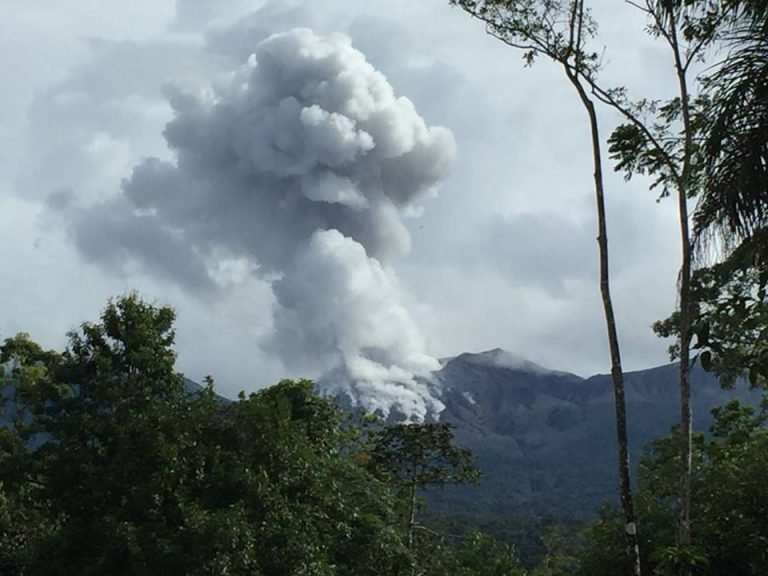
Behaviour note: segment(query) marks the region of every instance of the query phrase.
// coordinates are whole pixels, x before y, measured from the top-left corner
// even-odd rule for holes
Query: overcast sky
[[[485,35],[482,26],[443,0],[313,1],[307,4],[267,6],[240,0],[135,0],[127,4],[92,0],[0,0],[0,77],[4,78],[0,101],[0,338],[24,330],[49,347],[62,347],[65,332],[84,320],[96,319],[107,298],[133,290],[178,310],[177,345],[181,370],[196,380],[212,373],[224,394],[259,388],[285,376],[316,376],[310,366],[284,366],[274,345],[276,301],[264,252],[250,259],[208,251],[204,266],[183,256],[188,236],[158,237],[155,230],[129,229],[113,217],[136,168],[146,157],[172,163],[176,157],[164,135],[165,125],[180,113],[179,94],[203,90],[228,79],[270,35],[308,26],[318,35],[343,33],[386,78],[397,96],[408,97],[428,127],[442,126],[453,134],[456,154],[434,197],[422,198],[404,217],[411,249],[399,249],[383,261],[397,285],[397,297],[423,339],[424,351],[434,358],[501,347],[546,366],[586,375],[610,370],[597,279],[597,250],[587,126],[582,108],[557,68],[543,60],[530,69],[522,67],[521,54]],[[607,174],[613,288],[625,368],[638,369],[666,362],[666,344],[651,333],[650,324],[673,310],[679,254],[674,202],[657,200],[642,179],[626,184],[620,175]],[[605,47],[605,83],[627,85],[639,96],[663,97],[674,80],[664,48],[645,36],[642,16],[615,0],[594,3],[601,25],[600,48]],[[605,137],[618,119],[606,111],[600,116]],[[204,218],[217,219],[215,203]]]

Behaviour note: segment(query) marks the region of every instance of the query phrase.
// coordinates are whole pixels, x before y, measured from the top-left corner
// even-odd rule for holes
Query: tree
[[[388,426],[373,436],[368,465],[376,474],[394,484],[397,494],[405,504],[404,523],[409,547],[414,548],[414,530],[420,527],[415,521],[418,508],[417,491],[427,487],[478,481],[479,472],[475,467],[471,454],[468,450],[452,445],[453,434],[451,425],[446,423],[414,423]]]
[[[597,26],[583,0],[451,0],[451,4],[457,5],[474,17],[484,22],[488,33],[510,46],[523,50],[526,64],[531,65],[536,57],[543,56],[561,66],[566,77],[575,90],[587,114],[590,130],[594,175],[594,187],[597,213],[600,272],[600,287],[610,353],[611,369],[615,400],[618,458],[619,491],[625,518],[626,552],[630,573],[640,575],[639,544],[631,487],[624,385],[620,348],[610,287],[609,256],[602,162],[601,141],[598,118],[590,89],[597,85],[596,75],[601,64],[598,53],[589,49],[588,42],[595,35]]]
[[[692,544],[684,549],[676,545],[676,533],[672,530],[679,471],[679,429],[651,444],[641,461],[639,470],[638,513],[648,530],[644,531],[644,571],[661,574],[679,574],[685,572],[704,575],[736,574],[750,576],[764,575],[768,569],[768,491],[763,479],[768,472],[768,429],[765,425],[765,414],[756,414],[754,409],[734,401],[713,411],[714,421],[708,436],[698,433],[693,436],[694,473],[692,477],[693,513],[697,519],[692,532]],[[579,574],[594,576],[615,574],[619,568],[615,565],[615,554],[621,543],[621,526],[614,509],[605,506],[600,513],[600,519],[587,531],[585,548],[578,554]]]
[[[642,100],[630,102],[624,89],[607,90],[593,83],[592,89],[598,98],[621,113],[627,122],[615,130],[610,139],[610,153],[628,179],[635,174],[645,174],[654,178],[651,188],[660,186],[662,197],[674,193],[677,197],[682,261],[678,286],[679,308],[669,320],[656,326],[660,335],[677,335],[677,341],[672,350],[673,358],[679,359],[681,408],[680,485],[678,493],[678,543],[683,549],[691,543],[692,415],[690,399],[690,370],[694,338],[698,337],[700,347],[709,328],[700,319],[700,305],[696,300],[697,287],[693,269],[694,245],[691,235],[688,201],[704,191],[696,218],[696,232],[699,239],[707,229],[738,226],[738,213],[747,214],[750,201],[735,210],[726,198],[745,197],[743,188],[733,189],[735,173],[753,185],[762,180],[761,194],[765,194],[764,160],[762,170],[746,170],[734,157],[745,158],[765,150],[765,132],[742,128],[730,133],[739,124],[728,120],[734,106],[743,105],[744,90],[734,78],[744,77],[743,59],[732,54],[711,78],[692,72],[694,64],[704,59],[706,50],[714,46],[724,37],[739,43],[733,27],[743,13],[752,19],[766,11],[759,2],[731,0],[645,0],[631,3],[647,17],[651,34],[662,39],[670,50],[678,88],[677,93],[665,102]],[[701,80],[710,90],[693,97],[694,79]],[[741,108],[741,117],[751,126],[751,108]],[[712,88],[722,81],[731,83],[723,92]],[[721,205],[732,207],[719,211],[712,199],[719,196]],[[748,48],[750,63],[761,60]],[[741,222],[750,226],[749,217]]]
[[[446,538],[434,533],[431,538],[421,541],[417,559],[419,564],[417,571],[421,576],[524,576],[526,571],[519,561],[516,548],[511,544],[501,541],[486,533],[471,530],[459,543],[452,545],[446,543]]]
[[[344,414],[329,400],[315,395],[311,381],[287,382],[223,405],[209,382],[200,392],[189,391],[174,365],[172,309],[148,304],[134,294],[109,302],[98,323],[86,323],[72,333],[64,354],[46,353],[25,336],[7,340],[1,351],[3,359],[15,362],[9,383],[19,425],[1,430],[0,443],[0,565],[3,574],[138,574],[189,575],[226,574],[336,576],[401,574],[414,563],[397,522],[397,506],[387,483],[373,476],[355,457],[362,446],[345,422]]]
[[[485,22],[491,34],[516,47],[525,48],[528,62],[540,53],[563,65],[571,82],[574,67],[584,90],[579,93],[595,98],[620,113],[626,122],[614,131],[609,140],[611,157],[628,178],[640,173],[652,177],[651,188],[659,188],[661,197],[676,195],[680,232],[681,266],[678,285],[679,305],[671,320],[658,326],[662,334],[678,336],[672,354],[679,360],[681,409],[680,464],[678,499],[678,543],[683,549],[690,544],[691,524],[690,501],[692,424],[690,380],[691,350],[694,337],[707,331],[698,321],[699,308],[694,298],[693,256],[688,201],[705,189],[711,192],[703,197],[697,220],[697,230],[728,229],[742,234],[760,222],[765,191],[765,122],[760,111],[765,109],[765,74],[757,74],[748,81],[746,71],[765,65],[765,3],[751,0],[627,0],[647,18],[648,31],[668,46],[677,85],[676,93],[665,101],[631,100],[625,88],[605,88],[597,79],[598,58],[572,39],[595,31],[582,16],[589,13],[582,1],[560,2],[549,0],[498,0],[481,2],[468,0],[455,2]],[[723,39],[732,46],[740,46],[709,79],[692,70],[711,48]],[[698,78],[711,90],[695,97],[694,80]],[[747,102],[757,104],[757,120]],[[751,192],[744,192],[744,184],[751,186]],[[725,82],[725,89],[713,88]]]
[[[513,546],[499,542],[490,536],[476,532],[469,535],[455,553],[459,568],[455,576],[525,576],[526,572],[520,565],[516,551]]]
[[[575,551],[581,547],[581,534],[570,529],[566,526],[556,526],[549,529],[542,539],[547,552],[537,564],[531,573],[531,576],[569,576],[575,574],[578,567]],[[619,568],[613,573],[622,572],[622,550],[620,546],[616,557],[620,563]]]
[[[702,81],[708,101],[706,120],[702,130],[702,160],[704,176],[701,195],[694,214],[694,244],[700,264],[706,265],[695,273],[693,287],[697,310],[695,332],[702,365],[720,376],[726,385],[733,385],[740,376],[747,375],[752,386],[765,386],[768,382],[768,352],[765,343],[768,332],[768,302],[765,297],[768,280],[768,80],[768,9],[764,2],[734,0],[727,4],[727,18],[720,43],[726,52],[720,63]]]
[[[753,388],[761,387],[768,392],[768,301],[766,297],[766,285],[768,269],[765,264],[755,261],[755,249],[752,239],[743,242],[722,262],[697,270],[692,279],[692,297],[696,304],[694,322],[694,331],[696,338],[694,349],[698,350],[702,368],[718,375],[724,387],[734,387],[740,378],[745,377]],[[675,328],[674,318],[658,325],[661,331],[673,332]]]
[[[191,484],[188,498],[194,503],[198,520],[185,548],[201,551],[201,560],[218,558],[217,563],[249,560],[248,569],[275,576],[301,574],[375,575],[401,573],[411,565],[411,558],[395,520],[395,503],[386,483],[375,478],[353,458],[355,447],[348,445],[350,435],[343,425],[344,415],[331,401],[315,394],[311,382],[285,380],[274,386],[240,399],[226,408],[220,417],[209,423],[205,435],[203,457],[195,480]],[[237,523],[233,524],[229,515],[231,509],[237,510]],[[232,539],[239,544],[237,554],[233,556]],[[208,552],[214,542],[214,552]]]
[[[24,428],[17,427],[20,439],[27,448],[13,460],[36,487],[35,498],[56,529],[47,537],[34,542],[34,557],[58,559],[51,567],[35,562],[25,568],[27,573],[147,573],[151,570],[179,573],[178,559],[167,550],[182,517],[179,493],[186,458],[198,439],[194,424],[201,400],[187,394],[181,375],[174,371],[173,332],[173,310],[148,304],[133,294],[108,302],[99,323],[86,323],[70,333],[68,349],[47,363],[18,351],[34,350],[34,345],[19,346],[20,339],[6,341],[2,356],[34,363],[19,366],[14,393],[18,413],[29,420]],[[209,414],[219,407],[208,402]]]
[[[15,391],[27,389],[39,382],[47,380],[50,368],[60,360],[60,355],[52,351],[45,350],[25,333],[21,333],[14,337],[6,339],[0,350],[0,574],[11,576],[22,574],[24,567],[34,556],[34,546],[36,542],[52,536],[56,529],[56,525],[49,516],[47,506],[40,506],[41,485],[29,466],[29,447],[38,440],[31,431],[30,415],[18,407]]]
[[[708,38],[698,32],[702,29],[710,29],[710,16],[706,9],[694,3],[662,0],[646,0],[635,5],[648,19],[650,33],[664,40],[671,52],[679,93],[665,102],[642,100],[632,103],[623,89],[607,90],[595,85],[593,89],[600,99],[621,113],[628,122],[616,129],[609,140],[612,158],[616,161],[616,170],[624,170],[627,180],[635,174],[650,175],[654,180],[651,188],[661,186],[661,196],[676,194],[680,234],[681,264],[678,288],[679,308],[676,314],[678,341],[673,350],[680,365],[681,461],[679,500],[678,535],[680,547],[690,546],[690,496],[692,420],[690,378],[693,305],[691,296],[692,254],[689,220],[688,199],[697,193],[699,171],[695,138],[697,131],[696,106],[690,95],[690,68],[701,55]],[[699,10],[705,13],[699,17]]]
[[[706,176],[694,218],[695,238],[703,257],[715,238],[719,243],[721,255],[727,256],[735,247],[765,230],[768,220],[768,82],[768,11],[765,3],[752,0],[732,0],[726,3],[727,20],[719,43],[727,53],[718,66],[702,81],[709,100],[702,150],[702,159]],[[767,246],[764,242],[756,242],[755,249],[760,248],[764,259]]]

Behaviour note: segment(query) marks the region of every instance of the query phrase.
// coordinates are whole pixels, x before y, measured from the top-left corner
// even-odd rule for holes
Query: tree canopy
[[[471,477],[467,453],[451,445],[452,434],[447,427],[416,424],[380,430],[372,437],[330,399],[317,395],[310,380],[286,381],[226,404],[214,394],[211,379],[201,390],[191,390],[175,369],[173,310],[150,304],[133,294],[109,302],[97,323],[85,323],[69,334],[69,344],[63,352],[46,351],[24,334],[6,340],[0,350],[6,369],[4,399],[13,405],[13,418],[0,432],[0,571],[3,575],[82,574],[214,574],[350,576],[417,573],[427,574],[440,563],[446,574],[466,574],[465,564],[479,561],[473,548],[442,547],[439,537],[415,548],[402,521],[402,463],[420,462],[426,472],[414,479],[419,487]],[[421,451],[414,452],[413,445],[388,442],[392,429],[401,437],[416,438]],[[517,562],[512,549],[498,549],[505,562]],[[489,541],[482,546],[486,559],[496,553]],[[375,442],[376,466],[370,463],[371,442]],[[439,563],[430,551],[437,546],[442,550]]]

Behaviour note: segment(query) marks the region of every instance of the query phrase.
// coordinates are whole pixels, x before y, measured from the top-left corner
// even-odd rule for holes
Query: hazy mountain
[[[524,512],[583,515],[591,513],[602,500],[617,498],[616,450],[613,389],[610,375],[596,375],[585,379],[568,372],[548,369],[499,349],[477,354],[466,353],[443,361],[443,366],[436,374],[445,407],[439,419],[455,424],[457,441],[473,451],[485,476],[480,489],[449,489],[433,495],[434,505],[494,516]],[[666,434],[679,419],[678,369],[675,364],[626,373],[626,398],[631,456],[635,465],[642,449],[654,438]],[[759,394],[745,389],[723,390],[716,379],[696,366],[692,372],[694,427],[704,431],[711,422],[710,409],[735,397],[754,403],[759,400]]]

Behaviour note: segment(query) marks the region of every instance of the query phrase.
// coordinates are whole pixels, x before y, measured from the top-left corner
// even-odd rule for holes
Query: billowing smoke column
[[[138,166],[124,185],[122,221],[115,221],[115,207],[91,209],[88,226],[93,227],[95,213],[107,214],[101,224],[115,230],[113,247],[93,247],[83,225],[78,232],[80,247],[87,251],[142,251],[126,229],[142,230],[142,236],[166,239],[178,252],[174,266],[191,278],[213,253],[252,258],[265,278],[272,278],[277,304],[274,314],[274,336],[268,345],[287,365],[324,370],[324,387],[346,394],[367,409],[389,413],[391,409],[419,419],[442,408],[421,379],[437,368],[437,361],[425,354],[422,336],[401,301],[397,280],[388,262],[409,249],[409,236],[401,218],[415,211],[420,200],[432,193],[451,167],[455,145],[449,130],[427,126],[408,99],[396,96],[384,76],[375,70],[343,35],[318,36],[308,29],[297,29],[265,39],[228,85],[201,96],[168,94],[176,115],[163,133],[176,156],[175,164],[150,158]]]
[[[400,301],[396,277],[375,259],[368,257],[362,245],[336,230],[318,230],[280,281],[274,283],[274,291],[281,306],[275,315],[275,342],[287,361],[295,357],[311,358],[325,367],[325,374],[320,381],[321,387],[332,393],[341,393],[370,411],[378,410],[387,415],[391,409],[406,416],[420,419],[440,411],[443,405],[430,394],[424,378],[439,367],[435,359],[423,353],[424,344],[419,330]]]

